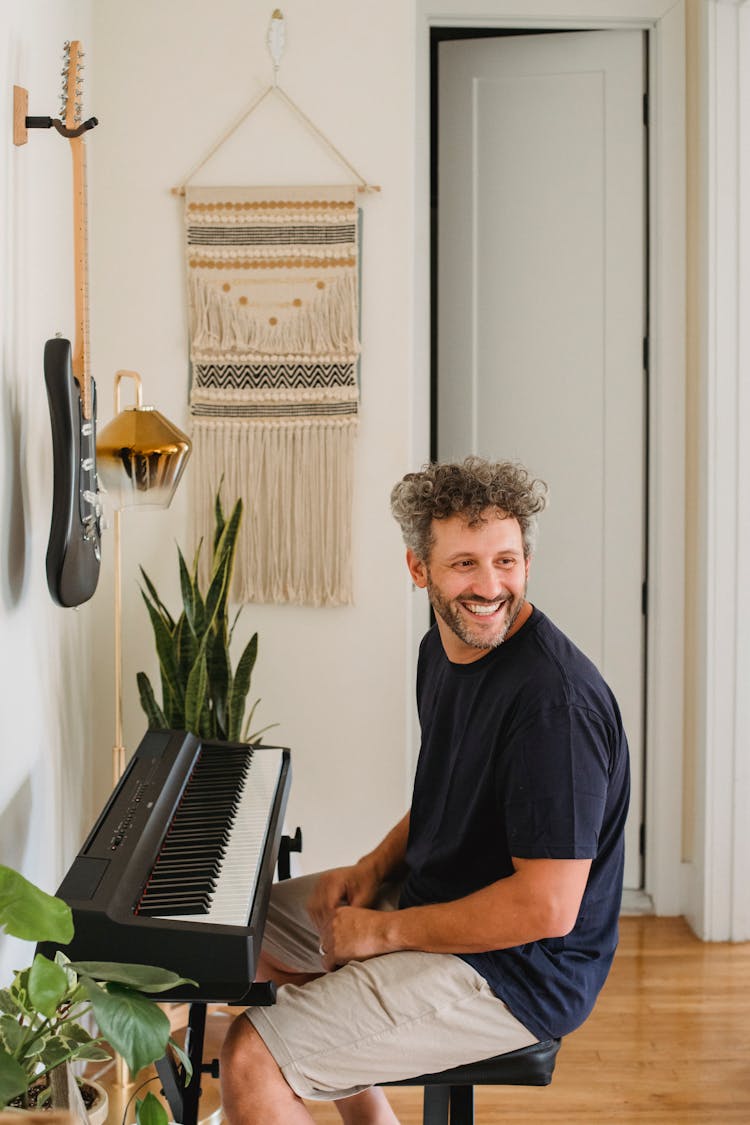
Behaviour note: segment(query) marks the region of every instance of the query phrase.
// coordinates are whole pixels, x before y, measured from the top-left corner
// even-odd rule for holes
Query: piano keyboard
[[[75,934],[66,947],[43,942],[39,951],[52,958],[60,947],[72,961],[112,960],[165,966],[199,984],[181,986],[160,999],[241,1003],[252,993],[291,779],[290,751],[283,748],[209,742],[180,731],[147,731],[57,891],[73,910]]]
[[[139,915],[176,921],[193,921],[215,925],[246,926],[249,919],[268,832],[268,812],[280,780],[283,751],[277,748],[249,751],[244,748],[212,746],[210,753],[203,754],[193,770],[135,911]]]

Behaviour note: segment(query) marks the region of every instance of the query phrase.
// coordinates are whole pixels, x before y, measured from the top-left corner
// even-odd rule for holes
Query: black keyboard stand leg
[[[218,1059],[204,1065],[203,1054],[206,1020],[206,1002],[192,1001],[190,1005],[184,1050],[192,1067],[192,1077],[188,1083],[183,1066],[178,1063],[170,1048],[164,1057],[156,1062],[155,1066],[162,1085],[162,1090],[172,1112],[172,1120],[179,1125],[198,1125],[201,1075],[208,1072],[216,1079],[219,1075]],[[252,984],[240,1003],[230,1002],[231,1006],[269,1006],[275,1002],[276,989],[272,982],[257,982]]]
[[[190,1005],[185,1047],[193,1072],[190,1081],[186,1082],[184,1068],[176,1063],[174,1055],[170,1051],[155,1064],[158,1076],[161,1080],[163,1092],[172,1112],[173,1121],[182,1125],[197,1125],[202,1067],[206,1017],[206,1003],[193,1002]]]

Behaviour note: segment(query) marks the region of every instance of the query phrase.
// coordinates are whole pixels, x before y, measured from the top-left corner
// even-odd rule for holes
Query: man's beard
[[[471,622],[459,608],[457,602],[472,602],[476,604],[493,604],[493,600],[471,597],[452,599],[445,598],[434,584],[428,570],[427,579],[427,591],[432,607],[445,623],[465,644],[478,649],[495,649],[503,643],[525,603],[526,586],[521,595],[515,598],[508,596],[505,602],[507,609],[505,617],[496,634],[473,628]]]

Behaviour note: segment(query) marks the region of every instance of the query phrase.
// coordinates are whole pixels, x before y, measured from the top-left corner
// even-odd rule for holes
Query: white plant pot
[[[88,1086],[92,1087],[97,1091],[98,1097],[88,1112],[89,1125],[105,1125],[108,1114],[108,1092],[101,1084],[88,1078],[84,1078],[83,1083]]]

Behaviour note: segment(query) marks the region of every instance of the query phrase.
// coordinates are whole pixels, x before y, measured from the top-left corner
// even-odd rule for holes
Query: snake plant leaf
[[[133,1073],[163,1057],[170,1032],[169,1020],[155,1002],[137,992],[117,983],[110,983],[104,988],[90,978],[82,976],[82,983],[102,1035],[115,1051],[122,1056]]]
[[[201,644],[198,655],[189,675],[185,695],[185,729],[200,736],[200,722],[201,712],[206,702],[206,694],[208,678],[204,636],[204,640]]]
[[[10,1053],[0,1046],[0,1107],[6,1106],[11,1099],[25,1092],[28,1084],[27,1076],[23,1067],[14,1059]]]
[[[235,615],[234,619],[229,630],[229,641],[231,642],[234,632],[236,626],[242,612],[243,606],[240,606],[237,611]]]
[[[182,551],[178,545],[177,549],[178,553],[181,592],[183,604],[184,615],[191,631],[195,636],[195,585],[188,570]]]
[[[172,729],[164,713],[157,703],[149,678],[145,672],[137,672],[137,682],[141,705],[146,715],[149,730]]]
[[[47,894],[12,869],[0,864],[0,925],[9,935],[31,941],[50,941],[68,944],[72,939],[74,931],[70,908],[61,899]]]
[[[141,566],[140,571],[152,600],[155,607],[161,616],[167,629],[171,631],[175,628],[175,624],[168,609],[161,600],[150,578]]]
[[[216,738],[228,739],[228,702],[232,686],[232,677],[226,623],[223,619],[209,640],[207,648],[207,666],[209,690],[216,724]]]
[[[217,545],[212,566],[212,573],[206,600],[206,609],[209,619],[213,618],[216,612],[222,615],[226,612],[226,605],[230,588],[239,527],[242,519],[243,505],[240,497],[236,502],[230,517],[224,527]]]
[[[257,631],[252,637],[245,648],[238,663],[228,702],[229,728],[229,741],[239,741],[241,734],[242,719],[244,714],[247,696],[250,686],[252,673],[257,659],[258,643],[258,636]]]
[[[178,669],[172,641],[172,634],[167,628],[158,611],[143,591],[141,591],[143,598],[148,610],[152,625],[160,667],[163,669],[164,674],[175,687],[179,697],[179,680]]]
[[[225,521],[221,499],[221,488],[223,481],[223,475],[216,493],[214,505],[215,527],[213,546],[214,557],[225,526]]]
[[[66,972],[59,965],[40,954],[36,954],[31,966],[29,977],[29,998],[34,1008],[47,1018],[52,1018],[68,989],[68,978]]]
[[[195,662],[199,646],[199,640],[190,624],[187,614],[182,614],[175,631],[174,640],[177,662],[181,679],[186,685],[189,672]]]

